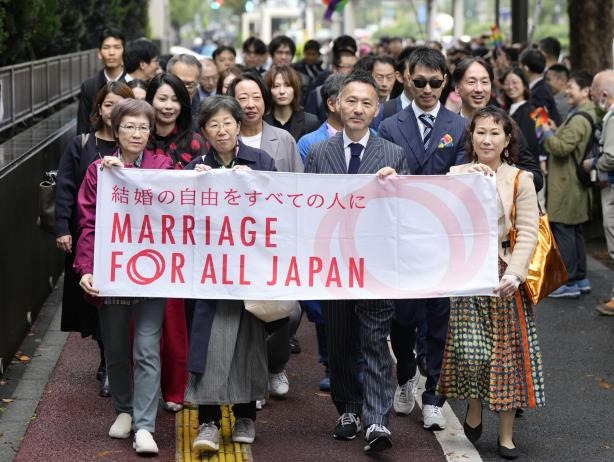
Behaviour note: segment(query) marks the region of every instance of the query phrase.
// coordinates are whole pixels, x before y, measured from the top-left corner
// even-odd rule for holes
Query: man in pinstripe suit
[[[333,434],[336,439],[351,440],[361,431],[361,418],[365,427],[366,452],[383,450],[391,446],[390,432],[386,427],[393,399],[394,387],[391,378],[391,360],[387,343],[387,339],[394,310],[392,302],[388,300],[331,300],[322,302],[328,344],[332,399],[340,415]],[[408,174],[407,160],[403,149],[370,133],[369,126],[379,109],[377,86],[372,77],[365,73],[353,73],[345,79],[337,100],[340,115],[345,129],[334,136],[311,147],[305,165],[305,173],[352,174],[376,174],[381,178],[395,173]],[[358,380],[354,352],[354,341],[358,329],[362,352],[366,363],[362,388]]]

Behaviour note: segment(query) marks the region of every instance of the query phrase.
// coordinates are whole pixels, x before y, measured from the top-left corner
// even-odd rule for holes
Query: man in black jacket
[[[99,40],[98,58],[102,61],[104,68],[91,77],[87,79],[82,83],[78,109],[77,130],[77,134],[89,132],[91,128],[90,121],[90,116],[97,93],[101,87],[109,81],[124,80],[125,72],[123,66],[123,56],[125,41],[124,35],[116,29],[105,29],[101,34]]]
[[[491,103],[492,89],[492,83],[494,79],[494,73],[491,66],[481,57],[465,58],[457,64],[453,73],[453,79],[456,83],[455,90],[461,98],[462,103],[460,115],[468,119],[468,124],[478,110]],[[539,165],[538,153],[529,152],[527,140],[517,128],[518,133],[519,153],[516,166],[521,169],[529,171],[533,174],[533,180],[536,191],[542,190],[543,184],[543,177]]]
[[[544,79],[544,71],[546,68],[546,58],[541,52],[535,49],[527,49],[521,53],[519,60],[522,68],[529,78],[529,85],[531,96],[531,103],[536,107],[542,106],[548,110],[549,116],[556,124],[557,126],[561,124],[562,120],[556,106],[554,98]]]

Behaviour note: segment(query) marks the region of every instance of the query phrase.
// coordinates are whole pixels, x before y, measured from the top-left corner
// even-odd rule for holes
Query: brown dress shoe
[[[614,316],[614,299],[609,300],[611,301],[597,305],[596,310],[598,312],[603,315],[610,316]]]

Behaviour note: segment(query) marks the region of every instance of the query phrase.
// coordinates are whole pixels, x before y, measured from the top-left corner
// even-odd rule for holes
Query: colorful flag
[[[535,131],[538,141],[542,139],[546,130],[545,126],[546,127],[549,123],[549,116],[547,110],[541,106],[536,108],[530,113],[530,117],[534,120],[535,124]]]
[[[499,49],[503,47],[503,37],[499,28],[497,25],[495,25],[491,27],[491,39],[495,48]]]
[[[324,14],[324,20],[328,21],[332,21],[332,16],[335,11],[339,13],[344,9],[349,0],[323,0],[323,4],[328,6]]]

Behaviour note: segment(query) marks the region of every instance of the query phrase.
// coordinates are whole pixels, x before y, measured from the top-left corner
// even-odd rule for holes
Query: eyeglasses
[[[198,83],[196,82],[185,82],[185,81],[183,82],[187,90],[195,89],[198,85]]]
[[[427,83],[431,86],[429,87],[436,89],[441,87],[444,81],[443,79],[433,79],[427,80],[423,78],[417,78],[412,80],[413,83],[416,88],[425,88],[427,84]]]
[[[123,125],[122,125],[119,125],[120,128],[129,133],[134,133],[138,131],[144,134],[148,134],[150,131],[150,127],[148,126]]]

